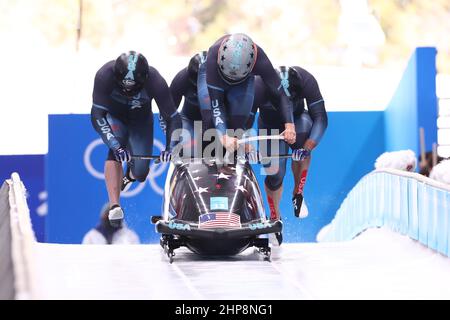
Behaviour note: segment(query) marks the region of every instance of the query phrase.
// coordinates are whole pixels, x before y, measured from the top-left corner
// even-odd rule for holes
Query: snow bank
[[[380,155],[377,159],[375,163],[375,169],[381,169],[388,168],[395,169],[412,172],[415,170],[417,162],[415,153],[411,150],[400,150],[402,151],[386,152]]]
[[[450,159],[446,160],[444,160],[439,163],[435,166],[433,168],[430,174],[430,178],[450,185]]]

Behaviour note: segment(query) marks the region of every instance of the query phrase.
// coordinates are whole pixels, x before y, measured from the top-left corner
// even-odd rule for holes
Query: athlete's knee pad
[[[131,168],[131,171],[133,176],[136,180],[140,182],[144,182],[146,179],[149,172],[149,161],[147,160],[139,160],[135,161]]]
[[[266,176],[265,181],[265,183],[269,190],[273,191],[278,190],[281,186],[283,182],[283,180],[284,174],[278,173],[274,175],[270,175]]]
[[[264,166],[267,175],[265,179],[265,183],[268,188],[273,191],[279,189],[282,185],[286,170],[286,159],[281,159],[279,160],[272,160],[270,164]]]

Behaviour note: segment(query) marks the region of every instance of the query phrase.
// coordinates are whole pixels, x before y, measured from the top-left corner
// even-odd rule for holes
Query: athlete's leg
[[[151,154],[153,150],[153,115],[150,110],[141,109],[133,111],[133,115],[130,120],[128,144],[129,149],[132,154]],[[149,170],[150,160],[137,159],[133,159],[129,164],[132,179],[133,178],[140,182],[144,182],[146,180]]]
[[[306,182],[308,171],[311,161],[311,157],[310,157],[302,161],[292,161],[291,167],[294,177],[293,200],[294,212],[295,216],[303,218],[307,216],[308,212],[306,206],[304,203],[304,187]],[[309,136],[312,126],[312,120],[308,114],[305,112],[300,115],[301,116],[295,118],[296,134],[297,132],[296,143],[290,146],[293,149],[297,149],[303,147],[306,140]]]
[[[121,163],[114,160],[109,160],[109,159],[105,161],[104,171],[105,177],[105,181],[108,194],[110,206],[116,205],[120,205],[119,197],[120,197],[121,186],[123,177],[123,171]]]
[[[293,196],[298,193],[302,193],[303,195],[304,186],[306,182],[307,173],[311,162],[311,155],[310,157],[302,161],[292,161],[292,163],[291,167],[294,177],[294,178],[295,184],[294,182]]]
[[[272,159],[269,163],[265,163],[263,166],[267,175],[264,184],[270,211],[270,220],[276,220],[281,218],[279,207],[283,190],[282,185],[286,170],[286,159]],[[285,154],[288,150],[288,146],[283,140],[267,140],[267,149],[266,151],[268,156],[278,154]],[[259,129],[264,129],[268,130],[268,134],[270,134],[271,128],[266,124],[262,122],[261,117],[258,120],[258,125]],[[278,150],[274,150],[272,146],[277,143]],[[282,129],[278,128],[276,129],[280,130]]]
[[[267,185],[270,185],[270,180],[266,177],[264,185],[265,190],[267,197],[268,202],[270,211],[270,219],[273,220],[279,220],[281,217],[279,209],[280,203],[282,197],[283,187],[281,183],[277,189],[273,190]]]
[[[265,168],[268,175],[265,180],[264,186],[266,193],[270,211],[270,220],[281,220],[280,208],[280,204],[282,196],[283,190],[283,185],[282,185],[286,170],[286,165],[287,159],[277,159],[270,162],[279,162],[272,167]],[[269,239],[272,244],[278,246],[282,244],[283,238],[282,233],[281,232],[273,234],[270,234]],[[288,149],[287,144],[283,141],[274,141],[274,143],[280,143],[280,153],[286,153]]]
[[[112,225],[118,227],[123,219],[123,211],[120,206],[120,194],[123,175],[122,163],[116,160],[112,151],[109,150],[107,159],[105,162],[104,170],[105,180],[109,201],[110,208],[108,216]],[[107,119],[116,137],[119,141],[121,145],[126,145],[126,143],[128,133],[126,127],[122,122],[108,114]]]

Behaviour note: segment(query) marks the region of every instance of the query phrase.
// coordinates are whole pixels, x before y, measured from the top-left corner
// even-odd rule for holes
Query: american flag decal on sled
[[[217,212],[211,213],[203,214],[199,216],[199,228],[221,228],[219,227],[228,228],[240,228],[241,226],[240,220],[240,216],[236,214],[232,213],[224,212]]]

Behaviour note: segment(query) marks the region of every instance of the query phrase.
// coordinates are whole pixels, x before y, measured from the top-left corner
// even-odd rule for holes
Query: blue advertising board
[[[384,133],[383,112],[330,112],[328,128],[323,140],[313,154],[313,159],[305,188],[305,197],[310,213],[306,219],[294,218],[292,200],[293,177],[288,163],[284,185],[284,192],[280,207],[284,224],[284,238],[286,242],[314,242],[320,229],[331,221],[344,198],[361,177],[373,169],[374,161],[384,150]],[[49,211],[47,225],[48,238],[49,242],[70,243],[80,243],[85,233],[98,223],[101,208],[108,201],[103,172],[107,149],[91,125],[89,115],[50,115],[49,120],[49,151],[47,165],[47,187],[49,194]],[[137,232],[143,243],[158,242],[159,237],[150,221],[150,216],[161,214],[162,196],[168,166],[164,164],[156,165],[152,164],[149,176],[143,184],[135,183],[129,191],[122,194],[121,202],[125,210],[127,225]],[[155,145],[153,154],[158,154],[163,146],[164,135],[156,124],[154,128]],[[257,165],[254,169],[263,194],[265,194],[263,185],[265,176],[261,175],[261,168]],[[220,199],[213,206],[222,206]],[[156,114],[154,123],[158,123]]]
[[[376,158],[385,151],[383,112],[328,112],[328,127],[323,138],[318,146],[312,153],[312,159],[305,185],[304,194],[304,200],[308,206],[309,215],[303,219],[296,218],[293,211],[292,198],[294,183],[294,179],[291,169],[291,159],[287,164],[286,175],[283,181],[283,193],[280,205],[280,211],[283,223],[283,237],[285,242],[314,242],[319,231],[333,219],[342,202],[353,187],[363,176],[373,170]],[[264,177],[255,165],[254,170],[263,194],[264,194]],[[266,202],[266,213],[270,210]]]
[[[46,164],[47,182],[49,195],[48,206],[49,210],[47,231],[49,242],[66,243],[80,243],[87,232],[99,222],[101,208],[108,200],[104,177],[104,164],[108,150],[91,124],[89,115],[49,115],[49,147],[48,160]],[[126,224],[138,234],[142,243],[158,241],[158,236],[150,222],[151,215],[160,215],[161,204],[167,164],[160,164],[156,165],[152,163],[150,172],[145,182],[141,183],[135,182],[129,191],[121,193],[121,203],[126,215]],[[154,134],[154,154],[158,154],[164,146],[165,138],[160,128],[155,125]]]

